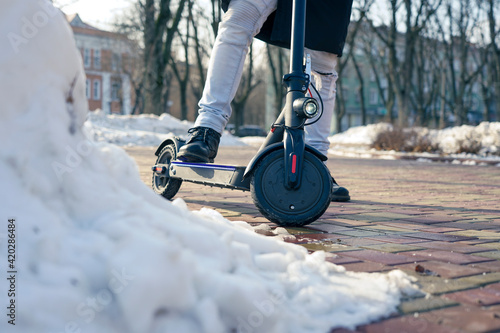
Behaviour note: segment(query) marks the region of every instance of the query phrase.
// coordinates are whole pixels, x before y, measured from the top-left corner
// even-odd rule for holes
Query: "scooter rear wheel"
[[[282,226],[297,227],[311,223],[321,217],[328,207],[331,200],[332,179],[328,169],[321,160],[309,152],[305,152],[304,156],[301,187],[295,190],[290,190],[285,187],[284,166],[284,150],[277,150],[264,157],[255,168],[251,182],[250,190],[254,203],[264,217]]]
[[[175,196],[180,188],[182,181],[181,179],[171,178],[165,175],[159,175],[153,171],[152,183],[152,187],[154,191],[169,200]],[[176,160],[176,149],[174,144],[167,144],[160,152],[157,159],[156,164],[165,164],[170,165],[171,161]]]

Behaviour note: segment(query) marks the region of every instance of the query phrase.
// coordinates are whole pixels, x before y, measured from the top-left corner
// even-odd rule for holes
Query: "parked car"
[[[248,125],[240,126],[239,128],[239,132],[240,133],[236,134],[236,130],[234,125],[229,123],[226,127],[226,128],[231,134],[236,135],[240,137],[251,136],[267,136],[267,132],[261,127],[257,125]]]

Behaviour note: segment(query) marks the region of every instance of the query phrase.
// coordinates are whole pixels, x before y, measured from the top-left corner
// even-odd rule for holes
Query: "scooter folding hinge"
[[[293,91],[299,91],[303,93],[306,93],[309,86],[310,81],[310,77],[308,75],[301,71],[302,72],[285,74],[282,81],[284,85],[288,88],[288,92]]]
[[[311,58],[310,54],[306,54],[305,61],[305,69],[304,71],[308,80],[308,87],[311,80],[311,70],[312,72],[311,65]]]

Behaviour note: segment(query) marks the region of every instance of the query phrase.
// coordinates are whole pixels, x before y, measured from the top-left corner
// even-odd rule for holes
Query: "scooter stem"
[[[304,58],[305,29],[306,9],[306,0],[294,0],[293,3],[291,35],[290,64],[290,73],[284,76],[283,80],[287,87],[287,95],[285,109],[285,126],[290,127],[298,127],[302,124],[302,120],[292,110],[293,101],[297,98],[304,97],[307,90],[307,84],[309,79],[304,72],[304,68],[303,64]]]
[[[306,0],[293,0],[291,38],[290,65],[290,73],[284,76],[283,80],[287,87],[286,105],[284,111],[284,118],[285,128],[283,141],[284,141],[285,186],[291,189],[299,189],[302,176],[302,166],[304,157],[305,145],[303,124],[304,120],[295,113],[292,106],[295,99],[304,97],[307,90],[309,79],[305,73],[303,64],[304,54],[305,32],[306,8]]]
[[[304,157],[305,145],[303,124],[304,120],[297,115],[293,109],[293,104],[294,100],[305,97],[310,78],[304,71],[303,61],[304,57],[305,30],[306,10],[306,0],[293,0],[290,54],[290,72],[283,77],[283,83],[287,88],[286,103],[281,113],[274,124],[273,127],[260,148],[259,153],[265,150],[265,148],[275,143],[284,141],[285,183],[288,189],[298,189],[300,185],[302,170],[302,162]]]

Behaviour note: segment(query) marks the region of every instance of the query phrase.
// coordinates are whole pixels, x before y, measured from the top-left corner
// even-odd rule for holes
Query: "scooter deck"
[[[211,186],[249,191],[250,189],[250,177],[244,179],[243,177],[246,167],[240,166],[221,165],[200,163],[193,163],[177,161],[173,161],[170,165],[169,174],[170,178],[179,178],[185,181]]]

